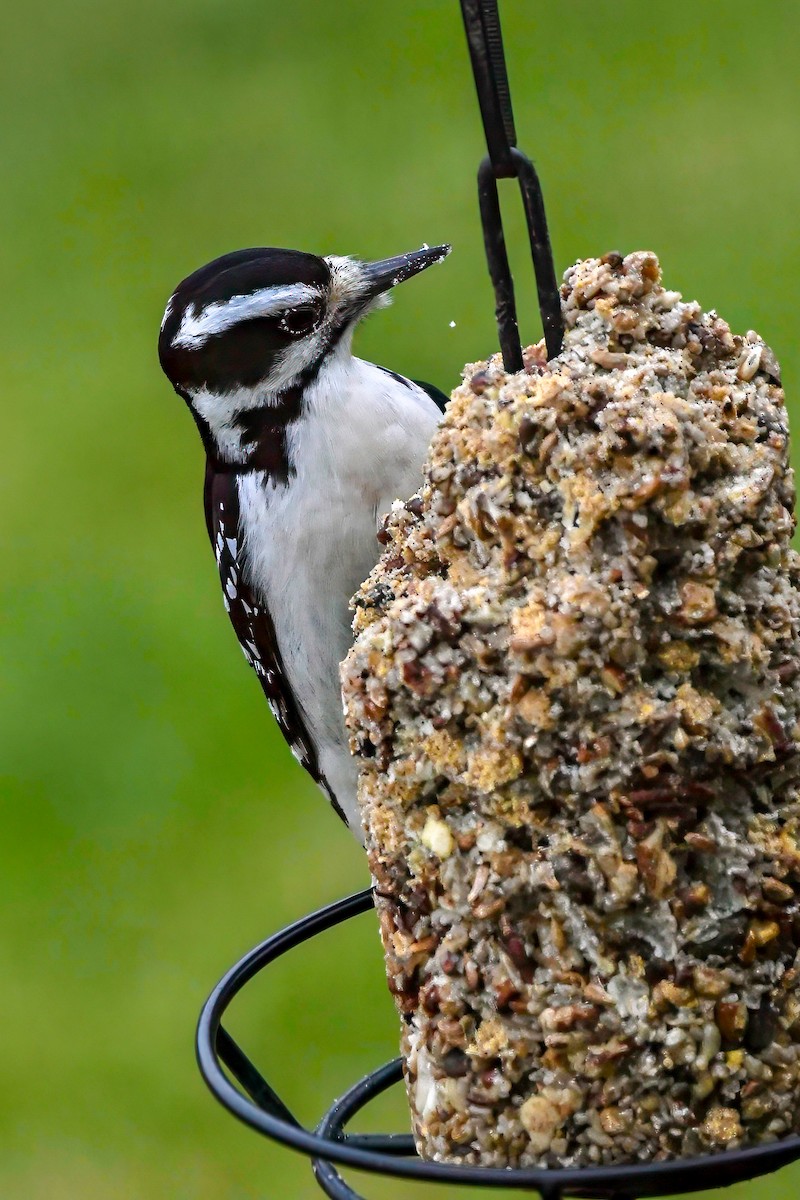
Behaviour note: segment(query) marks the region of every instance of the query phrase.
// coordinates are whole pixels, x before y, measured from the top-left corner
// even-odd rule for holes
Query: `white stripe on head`
[[[193,349],[200,347],[212,336],[220,333],[243,321],[260,317],[271,317],[293,307],[319,299],[320,290],[305,283],[267,286],[247,295],[236,295],[223,302],[212,302],[198,311],[193,304],[187,309],[182,318],[180,327],[172,342],[172,346]]]
[[[174,296],[172,296],[168,302],[161,322],[160,329],[162,333],[165,326],[172,313],[172,308],[174,300]]]

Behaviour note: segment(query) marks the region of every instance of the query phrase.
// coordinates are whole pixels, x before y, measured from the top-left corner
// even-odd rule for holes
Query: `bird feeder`
[[[314,1130],[303,1126],[222,1024],[229,1007],[241,989],[283,955],[373,909],[373,891],[368,889],[313,913],[272,936],[248,953],[225,974],[202,1009],[197,1035],[197,1056],[201,1072],[212,1093],[234,1116],[261,1134],[311,1158],[319,1188],[334,1200],[362,1200],[340,1174],[341,1167],[411,1181],[535,1192],[546,1200],[575,1195],[621,1200],[696,1192],[751,1180],[800,1159],[800,1136],[791,1135],[737,1149],[657,1160],[563,1168],[554,1166],[485,1166],[420,1159],[411,1134],[359,1135],[348,1128],[370,1102],[403,1080],[404,1062],[398,1057],[359,1080],[331,1105]],[[496,0],[460,0],[488,148],[478,173],[478,192],[488,267],[495,293],[497,323],[504,371],[510,376],[532,366],[523,361],[512,282],[499,207],[498,179],[515,178],[520,188],[536,279],[547,361],[559,354],[564,339],[564,319],[553,263],[540,184],[533,164],[517,147]],[[660,864],[668,871],[658,838],[658,821],[642,820],[642,858],[638,869],[654,896],[671,881],[658,875]],[[729,352],[723,329],[699,320],[697,358],[712,353],[711,339],[722,357]],[[767,348],[754,342],[743,347],[739,378],[748,385]],[[654,784],[640,801],[674,802]],[[513,928],[499,930],[507,953],[515,960]],[[611,666],[605,683],[612,693],[618,690],[619,672]],[[696,607],[710,598],[699,592],[685,595],[685,604]],[[607,349],[595,347],[600,365],[614,369]],[[652,291],[652,278],[643,282],[644,292]],[[595,831],[597,839],[609,833],[605,826]],[[646,256],[640,256],[643,275],[647,276]],[[703,835],[691,829],[698,846]],[[429,842],[438,831],[431,825]],[[619,264],[603,264],[612,272]],[[756,953],[757,931],[751,949]],[[652,490],[641,502],[651,501]]]

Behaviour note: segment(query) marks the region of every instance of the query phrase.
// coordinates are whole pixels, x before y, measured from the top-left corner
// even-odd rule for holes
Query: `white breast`
[[[369,363],[354,359],[345,345],[325,367],[305,396],[303,416],[289,428],[288,449],[292,473],[286,485],[266,481],[262,473],[244,475],[239,478],[240,508],[251,586],[263,596],[273,620],[285,670],[317,749],[320,767],[354,830],[360,829],[355,800],[357,770],[348,750],[342,712],[338,667],[352,641],[349,600],[378,559],[377,525],[395,498],[406,499],[421,483],[421,467],[441,413],[427,394],[415,385],[407,386]]]

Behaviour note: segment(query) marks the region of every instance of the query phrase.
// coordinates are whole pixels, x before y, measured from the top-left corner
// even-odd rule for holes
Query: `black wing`
[[[446,395],[433,385],[424,381],[416,380],[410,380],[396,372],[388,368],[381,366],[379,369],[400,383],[408,387],[413,384],[428,394],[440,410],[444,412],[449,399]]]
[[[253,594],[242,573],[240,555],[239,502],[236,473],[217,471],[207,463],[204,496],[207,528],[217,562],[225,606],[245,657],[255,671],[274,716],[284,737],[298,761],[327,793],[336,812],[346,824],[346,818],[319,766],[316,750],[287,681],[272,618],[262,602]]]
[[[444,393],[433,385],[424,381],[416,380],[412,380],[417,386],[427,393],[441,411],[444,412],[449,399]]]

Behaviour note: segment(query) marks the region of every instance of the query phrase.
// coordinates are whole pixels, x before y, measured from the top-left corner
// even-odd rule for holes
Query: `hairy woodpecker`
[[[389,289],[446,257],[451,247],[444,245],[373,262],[272,248],[253,248],[224,255],[185,278],[170,298],[161,325],[159,352],[161,367],[194,416],[207,455],[204,494],[206,524],[217,561],[224,602],[245,656],[256,672],[282,732],[297,759],[324,790],[341,818],[360,836],[356,799],[357,769],[349,753],[343,717],[338,668],[351,643],[349,600],[378,559],[377,524],[395,499],[408,497],[419,486],[423,461],[446,399],[438,390],[352,356],[351,343],[355,326],[367,313],[388,303]]]

